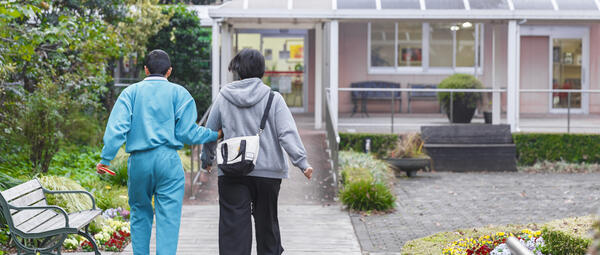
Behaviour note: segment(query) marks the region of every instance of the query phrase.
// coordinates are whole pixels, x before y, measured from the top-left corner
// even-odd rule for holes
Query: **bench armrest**
[[[91,199],[92,203],[92,208],[90,209],[94,210],[97,209],[95,200],[92,194],[86,191],[53,191],[42,188],[45,194],[84,194],[88,196]]]
[[[33,206],[21,207],[13,206],[9,204],[9,206],[8,204],[9,209],[20,211],[27,210],[34,210],[45,209],[52,210],[60,212],[63,216],[65,220],[65,228],[69,228],[69,219],[68,215],[64,209],[60,207],[52,205],[44,206]]]

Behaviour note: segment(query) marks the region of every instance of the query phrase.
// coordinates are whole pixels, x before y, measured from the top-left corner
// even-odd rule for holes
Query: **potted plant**
[[[478,104],[481,100],[481,93],[463,92],[440,92],[438,95],[438,99],[447,116],[451,123],[470,123],[472,119]],[[443,89],[479,89],[483,88],[482,83],[473,76],[466,74],[455,74],[448,77],[439,84],[438,88]]]
[[[397,177],[400,172],[405,172],[408,177],[412,177],[415,176],[417,171],[423,169],[430,169],[430,157],[422,151],[424,143],[423,141],[418,133],[411,133],[402,136],[398,139],[396,147],[392,150],[388,152],[388,156],[387,160],[394,170]]]

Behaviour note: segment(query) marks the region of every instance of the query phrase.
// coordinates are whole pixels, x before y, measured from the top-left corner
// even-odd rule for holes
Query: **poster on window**
[[[290,51],[290,58],[287,60],[292,61],[303,61],[303,50],[304,52],[303,46],[303,42],[301,41],[297,41],[299,42],[290,42],[290,47],[289,45]]]
[[[292,92],[292,77],[288,76],[282,76],[283,77],[279,77],[278,83],[279,91],[281,94],[288,94]]]

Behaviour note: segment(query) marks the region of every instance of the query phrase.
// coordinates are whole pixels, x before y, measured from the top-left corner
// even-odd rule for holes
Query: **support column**
[[[507,67],[507,80],[508,84],[507,93],[507,122],[510,124],[512,132],[518,132],[519,130],[519,80],[519,61],[520,57],[519,52],[520,43],[519,26],[515,20],[511,20],[508,24],[508,48],[507,52],[508,56]]]
[[[337,126],[338,123],[339,107],[338,101],[339,95],[338,89],[339,85],[339,35],[339,22],[335,20],[330,21],[329,34],[329,48],[330,46],[329,54],[330,64],[329,79],[331,95],[332,113],[331,113],[333,122]]]
[[[497,83],[496,78],[496,24],[492,24],[492,87],[495,91],[501,88]],[[493,92],[492,99],[492,124],[496,125],[500,124],[501,118],[501,92]]]
[[[232,40],[231,36],[230,27],[227,23],[223,23],[221,27],[221,84],[224,85],[232,81],[232,75],[228,70],[228,66],[230,61],[232,57],[231,55],[232,51]]]
[[[213,102],[217,98],[220,88],[220,49],[219,45],[220,37],[220,22],[214,20],[212,26],[211,43],[212,49],[211,53],[212,57],[211,63],[212,87],[212,94],[211,92]]]
[[[322,101],[323,89],[322,77],[323,59],[323,32],[322,23],[316,23],[315,32],[315,102],[314,113],[315,125],[315,129],[320,129],[322,126],[322,109],[323,105]]]

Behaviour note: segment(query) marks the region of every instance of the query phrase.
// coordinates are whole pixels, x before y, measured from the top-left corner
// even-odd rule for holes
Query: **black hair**
[[[151,74],[158,74],[165,75],[171,66],[169,55],[164,51],[159,49],[155,49],[148,54],[146,58],[145,64]]]
[[[232,72],[237,74],[241,79],[254,78],[262,78],[264,74],[265,70],[265,61],[263,55],[258,51],[254,49],[249,49],[247,48],[240,51],[231,61],[229,65],[228,70]]]

